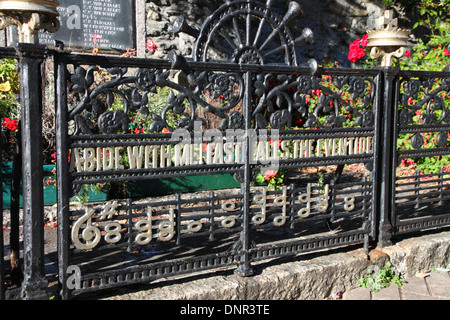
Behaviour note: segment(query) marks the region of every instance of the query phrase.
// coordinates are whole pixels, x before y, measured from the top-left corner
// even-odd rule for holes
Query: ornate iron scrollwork
[[[446,124],[450,123],[450,110],[445,107],[444,98],[445,95],[449,96],[450,86],[450,79],[405,79],[402,84],[403,84],[404,93],[401,96],[401,105],[403,108],[399,110],[399,124],[402,125],[419,124],[423,125],[438,124]],[[414,119],[414,115],[419,115],[415,121]]]
[[[80,102],[70,111],[69,118],[75,120],[76,126],[76,134],[113,133],[126,132],[130,119],[138,112],[146,117],[151,116],[152,120],[149,131],[154,132],[160,132],[165,128],[170,131],[181,128],[193,130],[195,120],[206,122],[197,116],[196,112],[199,106],[203,107],[205,111],[216,115],[225,120],[221,124],[224,128],[238,128],[242,119],[234,113],[226,114],[226,112],[234,108],[241,102],[243,94],[243,81],[241,76],[235,73],[194,72],[188,75],[189,89],[169,79],[170,71],[155,69],[142,68],[137,70],[134,75],[127,75],[128,68],[116,68],[102,69],[97,66],[90,66],[86,68],[77,65],[74,73],[70,75],[71,86],[70,90],[80,95]],[[173,89],[167,97],[165,106],[160,114],[153,113],[149,110],[148,101],[149,94],[155,94],[159,88],[166,87]],[[169,113],[180,115],[180,119],[176,127],[172,127],[167,120]],[[222,103],[219,107],[213,105],[205,99],[204,94],[208,93],[210,100],[220,99]]]
[[[270,124],[272,128],[281,129],[286,126],[291,127],[292,112],[296,111],[306,118],[305,127],[310,128],[314,127],[327,128],[341,127],[347,118],[341,114],[343,110],[354,117],[353,126],[370,127],[374,125],[375,117],[371,109],[374,102],[375,92],[375,83],[370,77],[335,76],[332,81],[335,89],[331,89],[323,83],[324,79],[322,76],[301,75],[292,80],[286,75],[277,76],[278,84],[271,86],[272,76],[260,76],[256,78],[254,94],[260,98],[253,114],[260,129]],[[321,92],[313,112],[308,111],[308,101],[314,92]],[[270,122],[264,122],[261,115],[267,111],[271,113]],[[350,102],[343,98],[344,94],[350,95]],[[350,103],[359,100],[359,104]],[[296,92],[290,94],[290,90]],[[330,81],[327,77],[326,81]]]

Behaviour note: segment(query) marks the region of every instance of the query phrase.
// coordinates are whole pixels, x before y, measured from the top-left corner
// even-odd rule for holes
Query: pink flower
[[[366,36],[365,34],[361,40],[360,44],[362,47],[366,47],[368,44],[368,34],[366,34]]]
[[[411,55],[411,51],[407,50],[405,52],[405,57],[410,57]]]
[[[149,42],[145,43],[145,46],[147,50],[152,51],[156,51],[158,50],[158,46],[151,40]]]
[[[265,181],[271,181],[269,180],[273,177],[276,177],[277,173],[278,172],[273,170],[269,170],[265,172]]]
[[[96,40],[98,40],[102,38],[102,36],[97,34],[93,34],[90,36]]]
[[[444,53],[446,56],[450,56],[450,53],[448,49],[444,49]]]

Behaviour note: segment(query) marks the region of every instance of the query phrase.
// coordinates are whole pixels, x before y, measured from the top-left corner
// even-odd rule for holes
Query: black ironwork
[[[5,300],[5,293],[6,289],[5,284],[5,279],[4,256],[4,241],[3,236],[4,238],[3,227],[3,196],[0,199],[0,300]],[[3,144],[2,140],[4,140],[0,134],[0,164],[3,164]],[[2,172],[0,172],[0,194],[3,195],[3,176]]]
[[[445,205],[445,201],[448,195],[447,183],[449,175],[445,172],[449,169],[444,166],[445,158],[449,156],[448,144],[450,129],[450,110],[446,107],[445,100],[449,99],[450,89],[450,71],[441,72],[397,71],[396,80],[396,94],[398,95],[395,116],[395,134],[394,146],[397,147],[398,141],[404,142],[403,147],[397,149],[395,161],[395,167],[403,161],[414,161],[427,169],[402,176],[394,170],[393,175],[394,179],[392,196],[393,209],[390,217],[393,229],[392,234],[405,234],[448,225],[450,217]]]
[[[228,1],[207,19],[200,30],[193,30],[181,16],[174,25],[174,32],[185,32],[197,38],[192,60],[171,53],[168,60],[138,59],[70,54],[60,50],[48,53],[44,47],[20,45],[17,50],[21,63],[24,196],[24,281],[22,285],[25,298],[45,298],[48,284],[43,264],[42,165],[40,141],[40,97],[39,66],[45,54],[52,54],[55,60],[58,209],[58,276],[60,295],[65,299],[89,292],[217,268],[233,268],[237,275],[250,276],[256,263],[270,259],[339,247],[362,245],[367,252],[373,240],[384,246],[391,243],[392,236],[426,228],[449,226],[449,213],[445,209],[447,176],[443,169],[436,173],[400,177],[395,170],[402,159],[447,155],[449,120],[443,99],[448,98],[449,72],[407,72],[392,68],[369,70],[318,67],[314,61],[299,63],[295,46],[312,41],[312,33],[307,28],[299,38],[294,38],[287,27],[288,22],[302,12],[297,2],[292,2],[286,15],[282,18],[271,10],[271,0],[265,2],[237,0]],[[240,184],[240,188],[142,199],[110,199],[103,203],[75,205],[69,200],[85,186],[113,183],[130,183],[164,178],[197,176],[230,173]],[[254,182],[259,173],[268,174],[286,171],[285,181],[274,188]],[[403,134],[413,134],[410,150],[399,150],[396,144]],[[436,133],[435,147],[427,149],[421,132]],[[148,101],[162,92],[167,92],[159,110]],[[425,112],[420,121],[414,117],[418,109]],[[433,210],[422,216],[424,206]],[[345,170],[356,165],[359,172]],[[142,118],[143,125],[134,121]]]

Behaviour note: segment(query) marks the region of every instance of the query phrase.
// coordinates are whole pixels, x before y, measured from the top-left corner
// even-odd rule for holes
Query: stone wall
[[[349,44],[366,33],[366,23],[369,16],[379,16],[383,10],[383,0],[304,0],[298,2],[303,6],[304,15],[291,22],[290,26],[294,37],[299,36],[305,27],[312,29],[315,35],[316,40],[315,44],[298,48],[300,62],[313,58],[320,63],[331,61],[339,61],[342,66],[350,65],[347,57]],[[184,34],[175,35],[171,32],[173,23],[178,16],[184,15],[191,26],[199,30],[209,11],[213,11],[223,4],[223,0],[146,0],[146,28],[147,40],[154,40],[161,48],[151,57],[158,58],[164,58],[169,51],[174,50],[186,57],[191,56],[195,38]],[[274,10],[282,17],[287,10],[289,0],[276,0],[273,5]]]

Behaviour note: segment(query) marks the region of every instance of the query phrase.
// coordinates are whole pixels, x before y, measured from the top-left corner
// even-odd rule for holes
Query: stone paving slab
[[[425,278],[426,282],[427,282],[430,293],[432,296],[445,298],[450,300],[450,276],[448,272],[431,272],[429,277]]]
[[[406,282],[399,289],[395,284],[391,284],[390,287],[382,289],[378,292],[370,292],[370,290],[366,288],[358,288],[343,293],[343,300],[450,300],[450,275],[448,271],[432,271],[425,276],[405,278]]]

